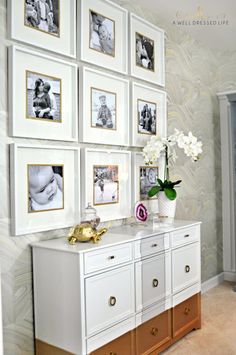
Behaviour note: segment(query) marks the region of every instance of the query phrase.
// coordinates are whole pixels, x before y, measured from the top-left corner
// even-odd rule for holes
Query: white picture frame
[[[11,230],[13,235],[20,235],[68,227],[78,223],[80,216],[80,188],[78,180],[80,176],[80,149],[75,147],[36,145],[14,143],[10,145],[10,165],[11,187]],[[61,174],[61,184],[58,183],[57,189],[52,192],[53,197],[49,196],[47,201],[43,200],[39,201],[38,198],[32,198],[34,191],[31,191],[32,186],[37,188],[37,193],[41,193],[45,191],[45,186],[50,185],[46,180],[44,190],[38,182],[42,180],[30,180],[35,177],[29,173],[32,166],[39,166],[39,170],[36,174],[42,174],[42,167],[50,170],[55,167],[61,167],[63,174]]]
[[[57,9],[52,9],[52,12],[44,20],[39,16],[37,7],[31,8],[29,9],[24,0],[9,0],[8,13],[8,29],[11,39],[26,43],[38,47],[67,56],[72,58],[76,58],[76,0],[58,0]],[[57,16],[57,31],[51,32],[49,29],[45,31],[45,24],[49,24],[52,18],[54,23]],[[39,24],[35,25],[40,20]],[[48,29],[51,26],[47,25]]]
[[[161,29],[140,17],[130,12],[130,74],[133,76],[144,80],[160,86],[165,86],[165,32]]]
[[[149,198],[147,196],[148,187],[153,187],[151,186],[156,185],[153,181],[149,184],[147,184],[148,178],[148,174],[151,170],[154,172],[158,174],[158,178],[164,180],[164,176],[165,160],[163,155],[158,160],[158,162],[151,165],[146,165],[144,161],[143,154],[140,152],[132,152],[132,198],[133,204],[132,208],[134,209],[136,202],[140,202],[146,207],[149,214],[158,213],[158,204],[157,197]],[[142,185],[146,183],[146,188]],[[142,195],[144,191],[145,196]]]
[[[96,208],[98,215],[101,219],[102,222],[112,220],[127,218],[131,216],[131,152],[123,150],[104,150],[89,148],[84,148],[82,151],[81,167],[82,177],[82,209],[90,203]],[[102,167],[107,168],[107,167],[111,168],[117,172],[117,176],[112,183],[109,180],[106,176],[102,176],[105,181],[103,191],[95,174]],[[100,192],[104,194],[100,197]],[[119,195],[117,198],[117,192]],[[115,195],[113,200],[113,194]]]
[[[77,105],[78,101],[77,84],[77,65],[72,63],[49,56],[14,45],[9,48],[9,110],[10,114],[9,127],[9,133],[11,136],[62,141],[78,141],[78,110]],[[56,108],[54,112],[58,113],[59,121],[53,119],[37,118],[35,112],[36,107],[32,107],[36,104],[35,95],[36,81],[43,79],[47,86],[49,82],[49,94],[53,96]],[[55,85],[55,91],[53,87],[53,82]],[[47,95],[51,99],[51,96]]]
[[[78,8],[78,19],[80,19],[79,27],[80,29],[80,38],[78,35],[78,46],[81,60],[113,70],[124,74],[128,74],[128,11],[125,9],[108,0],[79,0],[80,5]],[[106,36],[102,37],[101,29],[105,24]],[[97,26],[97,23],[93,16],[97,15],[96,14],[100,16],[100,21]]]
[[[92,143],[128,146],[129,142],[129,81],[120,77],[115,76],[96,70],[84,66],[80,72],[80,141]]]
[[[132,145],[138,147],[144,147],[147,142],[151,137],[153,135],[166,136],[166,92],[149,86],[143,85],[137,82],[132,82],[132,111],[131,130],[132,138],[131,136]],[[147,115],[143,118],[142,111],[142,107],[146,105],[151,112],[148,119]],[[141,123],[141,118],[143,119]]]

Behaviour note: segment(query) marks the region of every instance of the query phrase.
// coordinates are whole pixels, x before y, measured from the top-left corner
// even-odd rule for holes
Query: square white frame
[[[79,148],[40,145],[18,144],[10,144],[10,159],[11,189],[11,230],[13,235],[19,235],[69,227],[79,222],[80,214],[79,202],[80,200],[80,189],[78,179],[80,175],[80,152]],[[63,175],[64,183],[64,209],[51,210],[34,213],[28,213],[28,187],[27,164],[35,164],[64,165]]]
[[[108,0],[80,0],[80,6],[78,6],[78,12],[79,26],[80,36],[78,36],[78,46],[81,60],[116,71],[126,74],[128,73],[128,11],[125,9]],[[113,56],[100,52],[89,47],[89,38],[90,34],[89,27],[89,10],[92,10],[106,17],[115,21],[115,56]]]
[[[157,197],[155,197],[145,200],[141,200],[140,197],[140,167],[145,167],[149,168],[154,167],[158,167],[158,177],[163,180],[164,179],[165,161],[164,156],[161,156],[158,160],[158,162],[151,165],[147,165],[145,164],[143,154],[140,152],[133,152],[132,155],[132,200],[134,204],[133,208],[135,205],[135,203],[139,201],[144,204],[144,205],[147,209],[149,214],[157,213],[158,211],[158,202]]]
[[[144,147],[149,139],[150,139],[152,135],[143,133],[138,133],[138,109],[137,104],[138,100],[146,101],[155,104],[157,108],[156,117],[157,118],[156,135],[165,137],[166,135],[166,92],[149,86],[143,85],[137,82],[132,82],[132,115],[131,126],[132,138],[131,136],[132,145],[138,147]]]
[[[24,0],[9,0],[8,13],[8,30],[12,39],[22,42],[64,55],[68,56],[72,58],[76,58],[76,0],[60,0],[60,33],[59,37],[25,25],[24,23],[25,9],[25,4]]]
[[[72,63],[68,62],[17,46],[11,46],[9,49],[9,107],[10,119],[9,134],[12,136],[52,140],[73,141],[78,140],[78,111],[77,106],[78,100],[77,87],[78,83],[77,76],[77,65]],[[27,110],[26,93],[27,95],[26,74],[27,70],[51,77],[59,78],[62,80],[61,91],[61,106],[62,110],[61,115],[62,121],[59,122],[26,118],[27,114]]]
[[[102,222],[112,220],[127,218],[131,216],[131,152],[123,150],[103,150],[88,148],[82,150],[81,164],[82,182],[83,189],[81,189],[82,195],[82,210],[86,207],[89,202],[94,206]],[[118,165],[119,169],[119,202],[114,204],[93,205],[93,195],[94,191],[93,178],[93,166],[106,165]]]
[[[145,80],[157,85],[161,86],[165,86],[165,32],[161,29],[140,17],[132,13],[130,15],[130,74],[135,77]],[[136,42],[135,33],[137,32],[148,38],[152,39],[154,42],[154,71],[136,65]]]
[[[129,82],[128,80],[86,67],[84,67],[80,72],[80,135],[80,141],[93,143],[104,144],[128,146],[129,144],[129,90]],[[109,91],[116,94],[116,130],[92,127],[91,122],[91,112],[92,108],[91,97],[91,88],[95,88],[102,91]]]

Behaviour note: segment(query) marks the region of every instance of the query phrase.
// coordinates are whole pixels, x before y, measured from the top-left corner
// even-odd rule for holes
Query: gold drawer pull
[[[187,315],[189,314],[190,310],[190,308],[186,307],[184,311],[184,314]]]
[[[116,302],[116,297],[112,296],[111,296],[109,300],[110,307],[111,306],[115,306]]]
[[[109,355],[118,355],[116,353],[112,352],[111,351]]]
[[[110,256],[107,258],[111,260],[115,258],[115,256],[113,255],[111,256]]]
[[[153,279],[153,280],[152,284],[154,288],[158,286],[159,282],[157,279]]]
[[[152,247],[157,247],[159,245],[155,243],[150,246]]]
[[[189,236],[191,235],[187,234],[183,236],[185,237],[183,238],[186,238],[191,237]]]
[[[156,336],[157,336],[158,332],[158,328],[154,328],[156,327],[152,328],[151,333],[151,335]]]
[[[185,272],[188,273],[190,272],[190,267],[191,266],[187,265],[185,267]]]

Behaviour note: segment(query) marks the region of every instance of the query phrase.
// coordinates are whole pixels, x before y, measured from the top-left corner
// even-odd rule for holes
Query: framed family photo
[[[151,136],[155,135],[166,136],[166,93],[160,90],[134,82],[133,81],[132,88],[132,123],[131,121],[132,129],[132,145],[134,146],[143,147],[147,142]]]
[[[108,0],[80,0],[80,6],[78,9],[78,17],[80,20],[80,31],[81,35],[78,39],[78,46],[80,49],[80,54],[81,60],[105,67],[125,74],[128,72],[128,11]]]
[[[129,145],[129,81],[125,79],[101,72],[84,66],[80,74],[80,141],[85,142],[104,144]]]
[[[79,203],[80,193],[78,178],[80,175],[80,153],[79,148],[73,148],[53,146],[42,146],[19,144],[11,144],[10,148],[11,166],[10,164],[11,180],[11,204],[12,234],[19,235],[73,226],[77,222],[80,215]]]
[[[158,208],[157,197],[155,196],[151,198],[148,197],[148,192],[152,187],[156,185],[157,181],[157,177],[158,178],[164,179],[164,166],[165,162],[164,157],[160,157],[157,164],[149,165],[145,165],[143,156],[141,152],[133,152],[132,155],[132,187],[133,185],[132,194],[132,200],[135,202],[139,201],[143,203],[147,209],[149,213],[154,213],[158,212]]]
[[[105,221],[130,217],[131,213],[131,153],[127,151],[115,150],[104,150],[85,148],[82,152],[82,158],[81,167],[83,174],[82,182],[83,186],[82,193],[82,206],[86,206],[90,202],[96,208],[101,219],[101,221]]]
[[[78,136],[77,119],[77,66],[68,62],[53,58],[16,46],[12,46],[9,50],[9,89],[10,135],[21,137],[58,140],[69,141],[76,141]]]
[[[131,35],[130,48],[130,71],[132,76],[154,83],[160,86],[165,86],[165,65],[164,56],[165,52],[164,43],[164,31],[156,26],[139,17],[132,13],[130,15],[130,31]]]
[[[39,47],[71,57],[76,58],[76,0],[72,0],[68,1],[64,0],[9,0],[8,22],[10,35],[12,39],[27,43]]]

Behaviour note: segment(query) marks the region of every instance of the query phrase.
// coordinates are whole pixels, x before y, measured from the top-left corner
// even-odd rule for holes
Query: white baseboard
[[[219,274],[206,281],[202,283],[201,288],[201,292],[204,293],[214,287],[218,285],[224,281],[225,279],[225,273],[223,272]],[[236,274],[235,275],[236,277]]]
[[[224,274],[224,280],[234,282],[236,281],[236,272],[231,272],[225,271]]]

